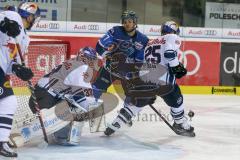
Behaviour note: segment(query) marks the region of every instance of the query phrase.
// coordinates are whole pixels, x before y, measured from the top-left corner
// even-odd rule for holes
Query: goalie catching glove
[[[12,71],[16,76],[24,81],[27,81],[31,79],[34,75],[31,69],[16,63],[15,62],[12,66]]]
[[[21,28],[17,22],[13,20],[11,20],[6,17],[5,16],[4,21],[3,19],[0,23],[0,31],[8,35],[9,36],[14,38],[20,34],[21,30],[20,30]]]
[[[186,75],[187,73],[187,69],[185,68],[184,67],[182,63],[179,63],[179,65],[174,67],[170,67],[170,69],[171,73],[175,75],[175,77],[179,79]]]

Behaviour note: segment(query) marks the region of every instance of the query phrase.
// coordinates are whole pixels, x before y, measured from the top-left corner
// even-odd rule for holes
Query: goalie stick
[[[40,108],[36,100],[36,97],[34,92],[34,88],[30,80],[29,81],[28,79],[27,84],[29,91],[30,89],[31,95],[33,98],[33,100],[35,107],[38,119],[39,119],[40,123],[44,138],[44,140],[48,145],[48,140],[46,130],[44,126],[43,120],[40,110]],[[16,38],[15,40],[17,48],[20,58],[22,65],[24,66],[26,65],[24,60],[20,45],[19,44]]]

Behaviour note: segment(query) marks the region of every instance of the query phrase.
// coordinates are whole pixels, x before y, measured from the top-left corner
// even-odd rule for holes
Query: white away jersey
[[[14,38],[8,36],[7,34],[3,33],[0,30],[0,66],[6,74],[11,74],[12,72],[11,70],[12,62],[15,58],[19,64],[21,62],[17,51],[16,43]],[[23,54],[25,53],[29,44],[30,40],[29,36],[26,33],[23,24],[21,16],[16,12],[12,11],[2,11],[4,12],[0,12],[0,22],[6,17],[17,22],[21,27],[21,29],[20,36],[19,34],[16,38],[19,44]]]
[[[161,36],[156,39],[149,41],[149,42],[145,49],[144,53],[145,61],[148,63],[160,64],[168,69],[170,67],[174,67],[178,65],[179,65],[178,54],[177,56],[180,47],[181,45],[181,41],[179,36],[175,34],[168,34]],[[170,74],[168,72],[160,79],[166,79],[164,80],[168,83],[174,84],[175,82],[175,76]]]
[[[38,85],[43,88],[47,89],[50,92],[69,94],[74,94],[75,92],[82,91],[87,95],[90,96],[91,92],[91,83],[95,76],[99,68],[98,65],[97,60],[90,64],[90,65],[83,61],[83,56],[78,56],[78,57],[66,61],[61,65],[60,65],[54,69],[48,74],[39,80]]]

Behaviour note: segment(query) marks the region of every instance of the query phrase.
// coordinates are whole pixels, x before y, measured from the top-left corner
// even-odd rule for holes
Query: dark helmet
[[[7,5],[4,7],[4,10],[8,11],[6,10],[11,11],[17,11],[17,7],[13,5]]]
[[[164,23],[163,23],[161,27],[161,34],[163,35],[167,34],[172,33],[179,35],[180,31],[179,26],[176,22],[172,21],[168,21]]]
[[[127,19],[132,19],[135,24],[137,24],[137,18],[139,17],[137,17],[135,12],[133,11],[129,11],[127,10],[123,12],[121,18],[121,22],[122,24],[124,20]]]

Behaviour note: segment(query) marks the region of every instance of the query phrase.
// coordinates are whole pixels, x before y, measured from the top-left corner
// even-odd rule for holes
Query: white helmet
[[[172,21],[168,21],[164,23],[163,23],[161,27],[161,34],[164,35],[169,33],[173,33],[179,35],[180,31],[179,26],[176,22]]]
[[[27,18],[32,15],[34,19],[30,25],[27,29],[30,29],[34,23],[40,20],[40,10],[37,4],[36,3],[28,2],[25,2],[21,3],[18,7],[18,11],[19,15],[23,18]]]

